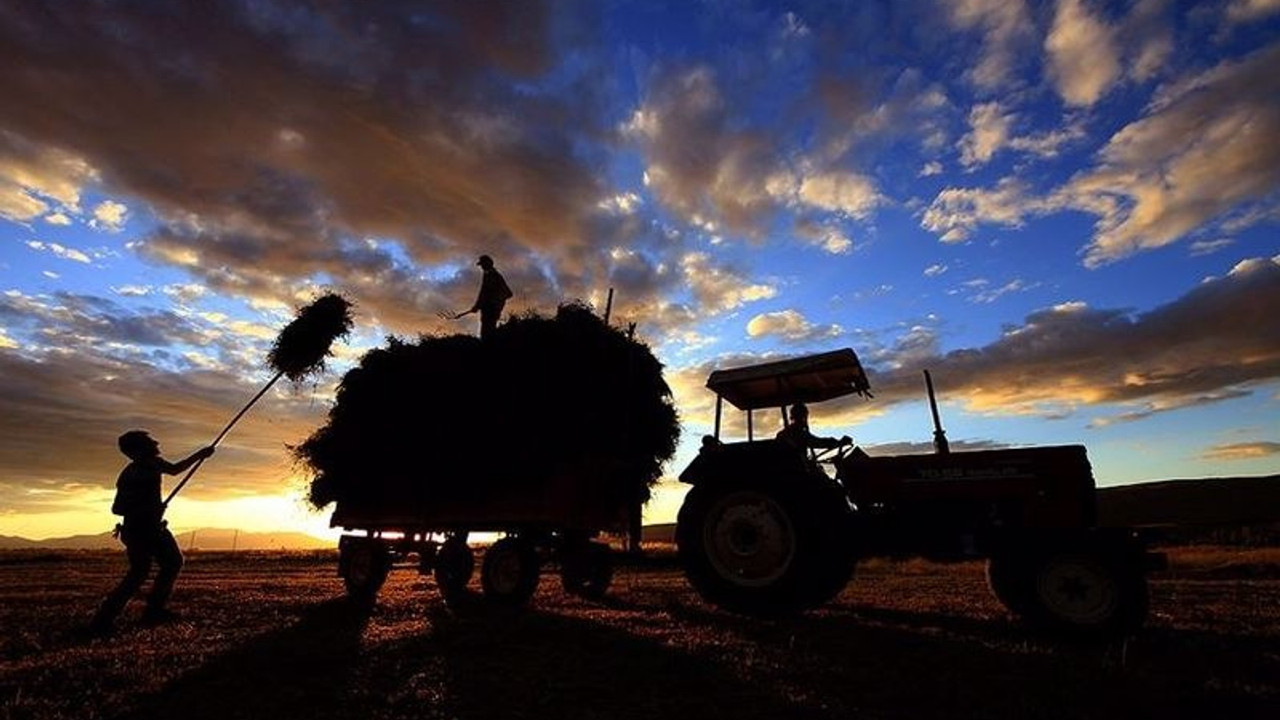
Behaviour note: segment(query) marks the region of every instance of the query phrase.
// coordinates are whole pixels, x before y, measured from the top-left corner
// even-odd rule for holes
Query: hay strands
[[[328,293],[300,310],[296,318],[287,325],[276,338],[268,357],[268,365],[277,372],[224,427],[211,444],[216,447],[236,424],[281,377],[288,376],[290,380],[297,381],[309,375],[323,370],[326,357],[330,355],[333,342],[349,334],[352,324],[349,301],[336,294]],[[191,478],[205,460],[200,458],[190,469],[179,484],[171,491],[164,501],[166,507]]]

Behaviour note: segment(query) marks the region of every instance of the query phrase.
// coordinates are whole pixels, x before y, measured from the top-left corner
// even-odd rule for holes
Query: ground
[[[1174,549],[1172,567],[1152,578],[1152,617],[1147,629],[1124,642],[1096,644],[1042,638],[1013,622],[986,592],[982,565],[870,560],[836,602],[798,619],[765,622],[728,615],[702,603],[675,567],[661,563],[622,568],[606,601],[595,603],[567,596],[549,571],[529,610],[499,613],[478,602],[446,608],[432,581],[408,566],[395,569],[371,612],[345,600],[332,553],[191,553],[174,598],[183,618],[167,626],[143,627],[138,603],[130,607],[116,638],[86,640],[76,631],[124,568],[123,557],[114,553],[10,554],[0,556],[0,719],[179,718],[462,718],[1015,718],[1280,717],[1280,550]]]

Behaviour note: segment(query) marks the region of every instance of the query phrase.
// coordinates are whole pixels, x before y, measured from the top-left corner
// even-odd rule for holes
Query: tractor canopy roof
[[[752,410],[771,407],[780,407],[797,402],[814,403],[856,393],[871,398],[869,382],[853,349],[844,349],[755,365],[715,371],[710,374],[707,383],[708,388],[741,410]]]

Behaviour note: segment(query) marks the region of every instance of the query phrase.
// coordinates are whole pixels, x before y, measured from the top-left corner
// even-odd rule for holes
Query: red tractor
[[[711,373],[706,386],[716,394],[715,433],[704,438],[701,451],[679,478],[692,486],[680,510],[677,527],[679,558],[689,581],[706,600],[728,610],[751,615],[778,615],[819,606],[837,595],[852,578],[857,559],[872,556],[918,556],[944,561],[986,558],[988,583],[993,594],[1016,616],[1047,629],[1103,634],[1129,633],[1143,623],[1148,613],[1147,571],[1160,566],[1164,557],[1149,552],[1133,530],[1097,526],[1095,484],[1084,446],[1076,445],[951,452],[941,429],[931,379],[925,374],[935,429],[933,454],[871,457],[850,444],[814,454],[777,439],[754,438],[754,411],[772,408],[784,409],[794,403],[816,403],[853,394],[870,397],[869,384],[855,352],[848,349]],[[721,416],[724,400],[746,413],[747,440],[738,442],[721,441]]]

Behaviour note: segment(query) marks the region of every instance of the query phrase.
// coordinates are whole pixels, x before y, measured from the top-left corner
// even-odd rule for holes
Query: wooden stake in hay
[[[349,334],[353,323],[350,302],[336,294],[328,293],[301,309],[296,318],[287,325],[276,338],[268,356],[268,365],[277,372],[266,384],[232,419],[210,444],[215,447],[259,399],[284,375],[295,382],[322,370],[336,340]],[[187,483],[203,463],[201,458],[165,499],[165,507]]]

